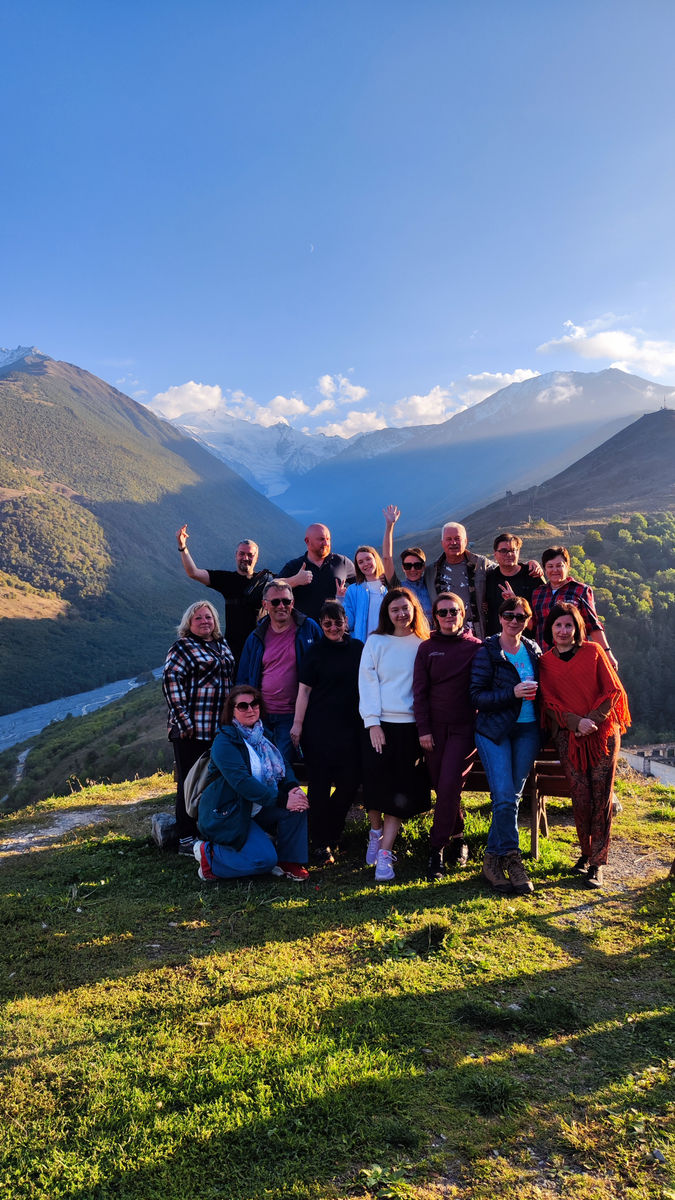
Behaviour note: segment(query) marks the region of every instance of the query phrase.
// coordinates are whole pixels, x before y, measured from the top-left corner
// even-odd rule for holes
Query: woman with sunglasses
[[[541,664],[541,704],[569,783],[581,855],[573,868],[574,873],[586,874],[588,885],[598,888],[603,886],[603,869],[608,859],[612,812],[613,783],[622,734],[631,721],[625,690],[605,651],[586,637],[583,614],[575,604],[559,602],[549,612],[544,629],[544,639],[553,648],[544,654]]]
[[[475,753],[474,732],[475,708],[470,696],[471,663],[481,646],[480,640],[463,628],[465,611],[461,598],[452,592],[441,592],[432,605],[432,637],[420,645],[415,662],[413,681],[413,703],[420,744],[425,753],[436,798],[431,834],[427,877],[430,881],[443,879],[445,865],[465,865],[468,859],[468,847],[464,839],[464,813],[461,806],[462,781],[468,773]]]
[[[413,675],[415,659],[420,646],[429,636],[428,624],[417,601],[406,588],[393,588],[383,599],[377,628],[364,645],[359,671],[360,712],[365,728],[363,744],[364,792],[371,825],[365,863],[375,866],[375,881],[385,882],[395,878],[393,846],[403,820],[427,810],[431,807],[429,776],[420,748],[413,710]]]
[[[515,596],[507,596],[499,607],[500,633],[488,637],[477,653],[472,664],[470,689],[473,702],[478,711],[476,721],[476,745],[488,779],[492,803],[492,816],[483,866],[483,876],[494,890],[503,894],[514,892],[525,895],[534,890],[523,866],[519,847],[518,824],[518,808],[524,786],[540,746],[539,720],[537,702],[540,650],[536,643],[522,636],[533,612],[527,599]]]
[[[262,723],[262,696],[258,689],[242,683],[232,689],[225,703],[222,723],[211,750],[211,762],[207,784],[200,798],[197,823],[201,840],[195,842],[194,855],[198,862],[200,879],[236,878],[271,873],[297,881],[307,881],[307,798],[297,782],[291,768],[274,744],[264,734]]]
[[[299,684],[293,724],[290,734],[294,746],[301,745],[307,774],[310,815],[311,857],[317,867],[333,864],[349,810],[354,803],[361,781],[361,724],[359,712],[358,674],[363,642],[348,635],[346,614],[341,604],[334,600],[324,602],[319,617],[323,637],[309,649],[299,668]]]

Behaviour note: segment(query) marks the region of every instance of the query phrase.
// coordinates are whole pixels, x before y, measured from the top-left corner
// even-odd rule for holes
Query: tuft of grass
[[[476,1067],[466,1074],[460,1086],[459,1094],[464,1103],[482,1115],[491,1116],[515,1112],[522,1107],[525,1101],[523,1085],[514,1076],[492,1068]]]

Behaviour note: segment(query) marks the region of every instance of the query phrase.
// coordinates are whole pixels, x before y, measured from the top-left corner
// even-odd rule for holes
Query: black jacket
[[[512,733],[521,710],[522,701],[514,695],[514,687],[520,680],[517,670],[506,657],[500,645],[500,635],[496,634],[487,638],[472,661],[470,691],[473,702],[478,710],[475,731],[497,744]],[[522,638],[522,644],[526,649],[533,665],[536,681],[539,677],[539,662],[541,651],[538,645],[528,638]],[[535,709],[538,710],[538,703],[535,699]]]

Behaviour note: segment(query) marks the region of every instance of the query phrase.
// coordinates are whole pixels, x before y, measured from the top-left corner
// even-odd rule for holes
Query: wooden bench
[[[554,747],[548,746],[543,749],[534,763],[523,790],[523,802],[530,804],[531,857],[538,860],[539,854],[539,837],[548,837],[548,823],[546,809],[546,798],[550,796],[556,797],[569,798],[569,785]],[[477,755],[470,772],[466,777],[463,786],[463,790],[489,793],[489,785],[480,759]]]

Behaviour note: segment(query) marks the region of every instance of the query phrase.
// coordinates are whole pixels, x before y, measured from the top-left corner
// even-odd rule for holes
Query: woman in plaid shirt
[[[192,856],[193,846],[197,831],[195,822],[185,811],[183,784],[189,769],[212,743],[217,732],[223,705],[233,683],[234,660],[228,644],[221,632],[217,611],[210,601],[197,601],[186,610],[178,627],[178,639],[169,650],[163,670],[163,691],[168,707],[168,735],[173,744],[177,782],[176,821],[179,840],[179,853]]]

